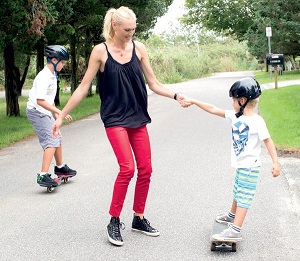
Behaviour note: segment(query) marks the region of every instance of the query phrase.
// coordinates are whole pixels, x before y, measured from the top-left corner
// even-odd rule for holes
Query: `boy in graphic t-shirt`
[[[193,104],[199,107],[203,110],[212,114],[225,118],[231,122],[232,132],[231,163],[234,168],[236,173],[233,191],[233,200],[231,210],[226,214],[217,216],[216,221],[220,223],[226,223],[230,226],[219,234],[211,236],[217,240],[242,240],[241,228],[248,210],[251,206],[256,189],[261,165],[260,155],[261,151],[261,142],[263,141],[271,157],[273,163],[271,171],[273,176],[276,177],[280,175],[280,166],[277,157],[276,149],[268,131],[266,124],[263,118],[255,113],[254,109],[258,103],[261,92],[259,83],[251,77],[247,77],[236,82],[230,87],[229,95],[233,100],[233,110],[224,110],[210,104],[193,99],[187,98],[182,104],[183,107],[187,107]]]

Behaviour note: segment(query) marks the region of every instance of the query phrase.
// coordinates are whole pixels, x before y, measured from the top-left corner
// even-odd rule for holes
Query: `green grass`
[[[260,98],[259,109],[261,116],[265,119],[270,133],[275,144],[278,149],[289,150],[300,150],[300,89],[300,85],[294,85],[276,89],[265,90]],[[283,75],[278,75],[278,81],[300,80],[300,73],[299,69],[294,71],[285,71]],[[255,72],[254,74],[257,81],[261,84],[269,83],[275,81],[274,77],[274,73],[272,73],[272,80],[269,72]]]
[[[270,77],[270,73],[268,72],[263,71],[263,72],[254,72],[255,78],[260,84],[270,83],[275,81],[274,77],[274,73],[272,71],[272,80]],[[300,80],[300,72],[299,70],[296,70],[292,71],[284,71],[283,75],[278,75],[277,80],[278,78],[278,83],[279,81],[296,80]]]
[[[277,148],[282,149],[300,149],[300,90],[300,85],[295,85],[282,88],[266,90],[261,94],[259,105],[259,109],[261,116],[265,119],[270,133],[275,144]]]
[[[26,104],[28,97],[23,97],[23,96],[19,98],[19,103],[21,115],[20,117],[6,117],[6,107],[5,98],[0,98],[0,131],[1,135],[0,144],[0,149],[8,146],[18,141],[29,137],[33,135],[34,131],[28,120],[26,116]],[[94,95],[91,97],[85,98],[70,114],[73,118],[74,121],[99,112],[100,104],[99,95]],[[70,97],[70,93],[61,93],[60,98],[61,106],[58,108],[62,109],[67,102]],[[69,123],[66,120],[64,123],[65,124]]]

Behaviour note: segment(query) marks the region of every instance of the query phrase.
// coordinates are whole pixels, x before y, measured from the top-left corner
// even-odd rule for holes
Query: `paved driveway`
[[[42,152],[35,137],[23,141],[0,151],[0,221],[0,252],[1,260],[67,260],[141,260],[145,261],[184,260],[278,260],[293,261],[299,260],[300,253],[299,240],[299,192],[296,185],[299,174],[299,159],[281,158],[282,174],[279,178],[272,178],[270,173],[271,161],[264,147],[262,154],[262,172],[254,202],[244,225],[244,240],[238,244],[238,252],[234,253],[211,252],[209,248],[209,238],[214,217],[221,212],[228,211],[232,197],[233,170],[230,166],[230,126],[222,119],[208,114],[195,107],[183,109],[173,100],[153,94],[149,96],[149,112],[152,118],[152,123],[148,125],[153,153],[153,174],[145,216],[149,219],[152,225],[161,231],[161,237],[153,238],[131,232],[130,227],[132,219],[132,205],[135,177],[130,185],[121,218],[127,227],[122,232],[125,243],[124,247],[115,247],[108,243],[106,236],[106,227],[109,221],[108,211],[113,185],[118,169],[114,155],[106,137],[102,123],[96,115],[63,127],[65,162],[78,171],[78,175],[67,184],[63,184],[50,194],[36,184],[36,173],[40,168]],[[238,75],[223,75],[176,84],[169,87],[193,97],[213,103],[225,108],[231,108],[231,101],[228,95],[228,89],[235,80],[250,73],[246,72]]]

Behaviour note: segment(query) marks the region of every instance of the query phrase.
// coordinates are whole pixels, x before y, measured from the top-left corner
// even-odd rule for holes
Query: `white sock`
[[[232,224],[231,227],[232,229],[239,233],[241,232],[241,227],[237,226]]]
[[[234,219],[235,218],[235,214],[234,214],[230,212],[226,215],[229,217]]]

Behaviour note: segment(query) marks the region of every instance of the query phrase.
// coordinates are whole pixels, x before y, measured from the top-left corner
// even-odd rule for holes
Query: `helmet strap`
[[[58,59],[58,60],[56,63],[52,63],[54,62],[50,59],[52,58],[47,57],[47,61],[51,63],[53,65],[54,69],[54,74],[57,80],[58,78],[58,73],[56,69],[56,68],[58,64],[61,60],[62,59]]]
[[[240,99],[238,99],[238,103],[240,107],[240,108],[239,112],[235,114],[238,119],[242,114],[243,116],[243,113],[244,109],[249,101],[249,99],[247,99],[245,103],[244,104],[244,105],[241,104]]]

